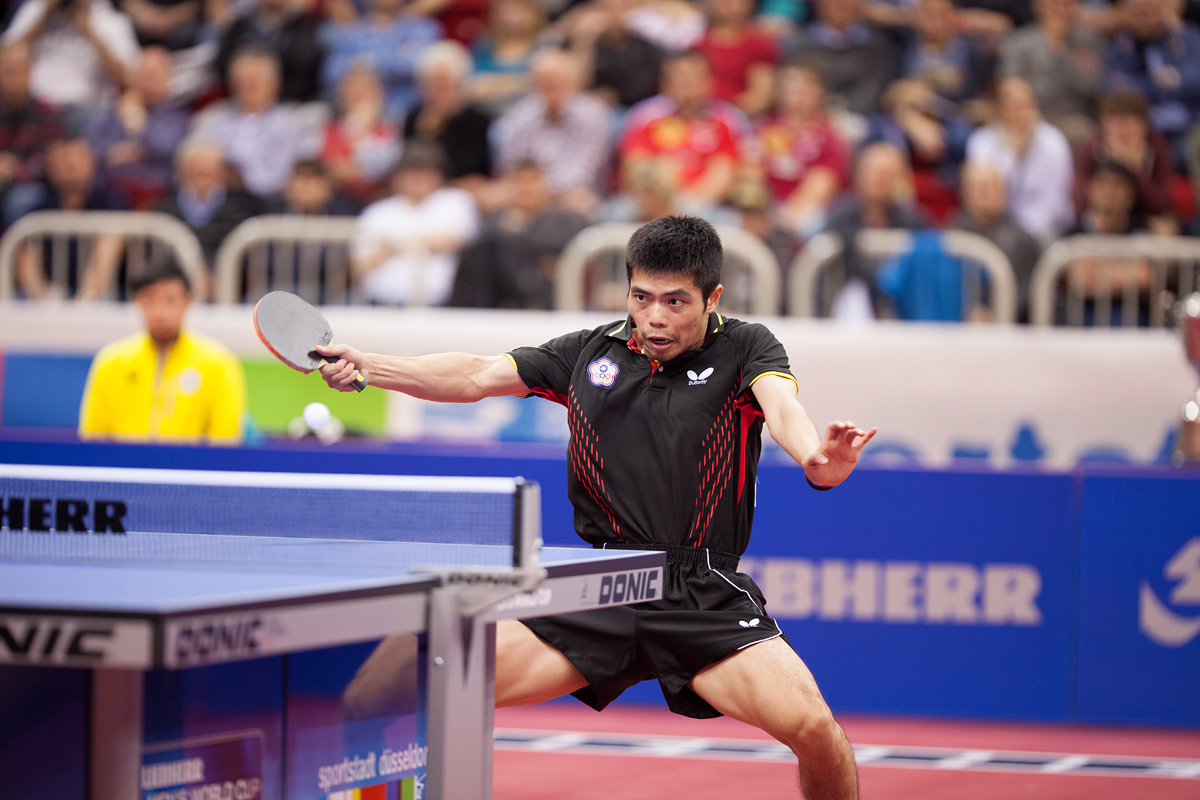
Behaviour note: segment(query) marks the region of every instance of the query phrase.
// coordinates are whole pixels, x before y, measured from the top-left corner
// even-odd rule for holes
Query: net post
[[[514,499],[513,550],[513,566],[519,569],[537,567],[539,563],[539,550],[542,545],[540,510],[540,485],[536,482],[517,477]]]

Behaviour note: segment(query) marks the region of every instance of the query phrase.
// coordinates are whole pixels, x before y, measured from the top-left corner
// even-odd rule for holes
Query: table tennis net
[[[525,566],[536,553],[539,526],[537,485],[520,479],[272,473],[9,465],[0,464],[0,540],[20,531],[29,538],[65,539],[151,533],[419,543],[429,545],[427,563],[437,563],[438,545],[486,546],[487,562],[497,561],[496,548],[506,548],[503,559],[509,566]],[[31,554],[65,546],[33,543]],[[87,549],[81,540],[72,547]]]

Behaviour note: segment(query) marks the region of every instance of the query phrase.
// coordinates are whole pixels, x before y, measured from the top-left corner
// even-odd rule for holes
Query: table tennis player
[[[568,487],[578,534],[595,547],[666,551],[667,568],[662,596],[642,604],[497,624],[496,705],[531,704],[570,693],[599,711],[635,683],[656,677],[672,712],[706,719],[724,714],[754,725],[789,746],[798,758],[800,787],[808,800],[857,798],[857,777],[852,750],[808,670],[765,609],[764,595],[749,576],[735,571],[751,533],[762,425],[800,466],[813,489],[826,490],[846,480],[874,432],[839,420],[820,435],[801,404],[784,348],[767,328],[717,314],[723,248],[714,227],[695,217],[661,217],[633,234],[626,249],[629,316],[623,320],[496,356],[450,353],[410,358],[364,353],[340,343],[321,350],[338,361],[320,367],[329,386],[346,392],[359,371],[374,385],[432,401],[469,402],[496,395],[541,396],[566,406],[569,420]]]
[[[131,291],[142,315],[145,331],[106,345],[92,361],[80,410],[79,433],[83,439],[114,439],[124,441],[201,441],[214,444],[238,444],[242,438],[246,401],[245,380],[240,361],[222,344],[184,329],[184,320],[192,299],[188,278],[172,259],[163,259],[152,263],[131,281]]]

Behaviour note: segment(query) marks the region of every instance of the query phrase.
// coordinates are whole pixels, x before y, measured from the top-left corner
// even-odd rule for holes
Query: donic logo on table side
[[[603,357],[593,362],[588,365],[588,373],[590,382],[594,385],[602,387],[610,387],[619,373],[619,368],[615,363],[606,357]]]
[[[689,385],[705,384],[714,371],[714,367],[709,367],[698,374],[692,370],[688,370],[686,373],[689,379]]]
[[[1160,600],[1148,581],[1142,581],[1139,596],[1139,629],[1151,640],[1164,647],[1177,648],[1187,644],[1200,635],[1200,616],[1178,614]],[[1167,580],[1179,581],[1168,597],[1168,603],[1178,606],[1200,606],[1200,536],[1191,538],[1166,564],[1163,573]]]

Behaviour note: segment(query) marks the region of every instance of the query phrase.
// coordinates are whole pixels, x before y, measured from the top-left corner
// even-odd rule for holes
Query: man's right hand
[[[350,392],[355,390],[352,384],[358,374],[362,374],[365,378],[370,379],[367,354],[345,345],[339,344],[326,345],[315,348],[320,355],[332,357],[337,359],[335,363],[324,362],[319,368],[322,376],[330,387],[341,392]]]

